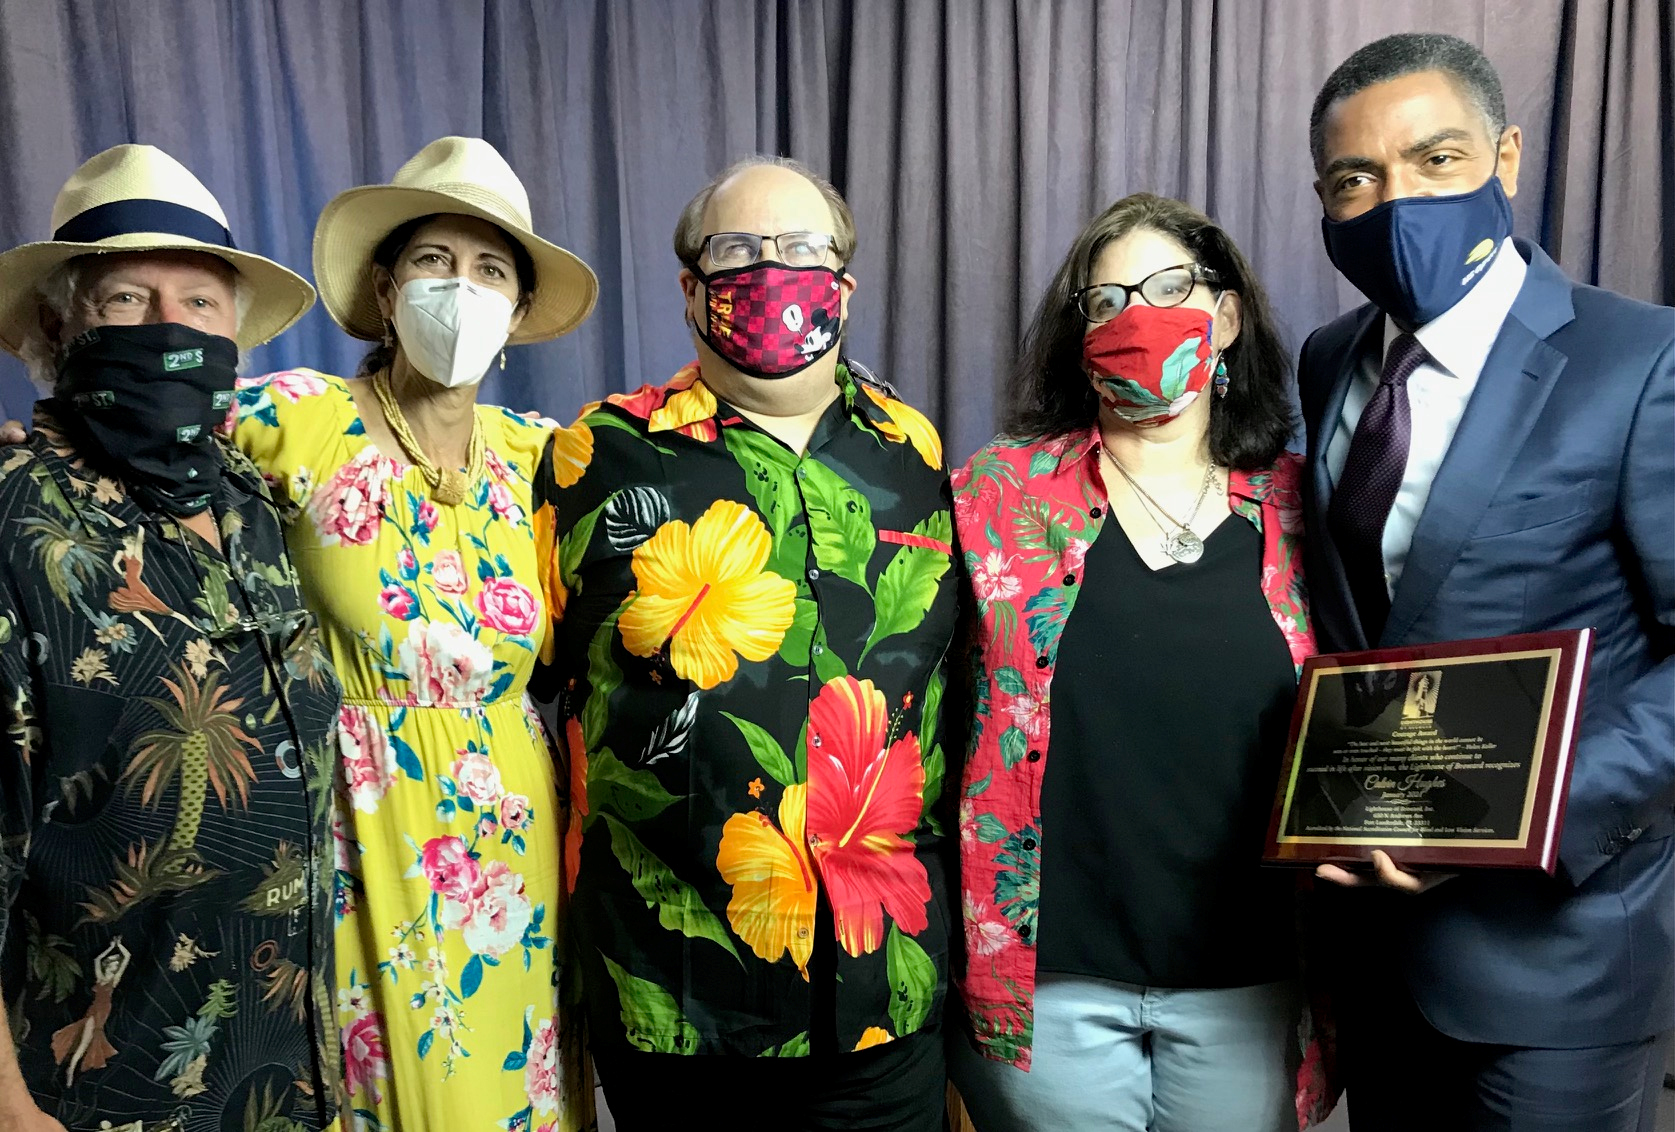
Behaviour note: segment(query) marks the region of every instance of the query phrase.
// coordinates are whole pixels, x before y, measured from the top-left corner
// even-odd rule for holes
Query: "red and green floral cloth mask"
[[[1083,346],[1084,366],[1096,384],[1103,405],[1131,424],[1154,428],[1178,417],[1209,386],[1215,366],[1211,344],[1212,314],[1192,307],[1160,308],[1134,304],[1086,335]]]

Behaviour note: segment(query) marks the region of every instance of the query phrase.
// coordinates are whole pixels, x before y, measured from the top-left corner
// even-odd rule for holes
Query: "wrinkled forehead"
[[[72,262],[76,272],[76,294],[82,296],[118,283],[151,289],[168,288],[214,288],[232,294],[239,274],[229,263],[212,253],[183,250],[168,250],[95,254],[78,257]]]
[[[717,187],[704,212],[704,235],[727,231],[741,231],[769,235],[798,231],[833,232],[834,220],[830,207],[816,186],[795,171],[777,166],[754,166],[744,170]]]

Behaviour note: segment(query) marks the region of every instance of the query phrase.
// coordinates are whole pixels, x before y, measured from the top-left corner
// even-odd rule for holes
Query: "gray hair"
[[[1324,118],[1334,105],[1372,86],[1417,73],[1433,71],[1443,73],[1482,114],[1492,142],[1498,142],[1508,122],[1504,94],[1497,72],[1479,48],[1464,40],[1448,34],[1415,32],[1392,35],[1362,46],[1334,70],[1316,96],[1310,116],[1309,139],[1312,159],[1317,173],[1325,166]]]
[[[75,256],[58,265],[38,283],[35,290],[37,302],[63,322],[69,322],[81,282],[83,270],[93,255]],[[37,322],[19,343],[18,357],[23,361],[30,380],[44,394],[52,394],[57,383],[58,346],[47,338],[45,329]],[[245,278],[234,268],[235,310],[238,324],[242,325],[254,298]],[[248,357],[247,352],[240,350],[239,373],[243,373]]]
[[[842,195],[831,182],[800,162],[787,157],[757,154],[734,162],[698,191],[681,212],[673,237],[673,246],[678,259],[683,265],[695,266],[703,251],[703,217],[712,197],[720,186],[748,169],[764,166],[784,168],[805,178],[821,193],[833,216],[833,251],[839,261],[846,265],[851,261],[856,245],[856,231],[852,212]]]

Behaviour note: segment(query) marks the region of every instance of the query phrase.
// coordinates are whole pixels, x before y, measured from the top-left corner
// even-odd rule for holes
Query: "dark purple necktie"
[[[1377,644],[1390,609],[1381,544],[1385,527],[1405,472],[1411,439],[1411,412],[1406,387],[1409,376],[1429,355],[1412,333],[1401,333],[1387,351],[1379,383],[1362,411],[1329,505],[1327,523],[1345,568],[1369,644]]]

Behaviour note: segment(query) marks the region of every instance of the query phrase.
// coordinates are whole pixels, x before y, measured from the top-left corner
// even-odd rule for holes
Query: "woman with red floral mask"
[[[962,893],[971,1048],[954,1052],[950,1070],[986,1132],[1039,1127],[1097,1127],[1174,1132],[1278,1132],[1321,1119],[1328,1104],[1317,1033],[1300,988],[1293,876],[1258,864],[1301,662],[1313,649],[1300,572],[1298,457],[1285,451],[1294,427],[1287,357],[1251,267],[1220,228],[1186,204],[1141,193],[1115,203],[1085,228],[1054,278],[1024,345],[1007,430],[954,475],[956,524],[976,601],[974,719],[961,797]]]

